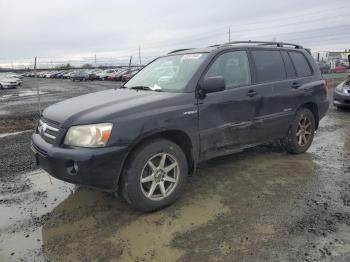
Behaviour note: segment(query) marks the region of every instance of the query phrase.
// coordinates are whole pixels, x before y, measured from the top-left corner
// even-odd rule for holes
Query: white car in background
[[[2,89],[17,88],[20,84],[20,79],[16,79],[16,78],[0,76],[0,89]]]
[[[23,82],[23,81],[21,76],[15,73],[9,72],[5,72],[7,73],[0,73],[0,87],[1,89],[6,88],[16,88],[22,84]]]

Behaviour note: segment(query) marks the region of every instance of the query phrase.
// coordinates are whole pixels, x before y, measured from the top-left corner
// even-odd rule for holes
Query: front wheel
[[[132,154],[122,174],[120,187],[122,195],[127,202],[136,209],[147,212],[154,211],[165,207],[171,204],[177,200],[183,192],[186,182],[188,171],[187,159],[181,148],[176,144],[168,140],[162,139],[156,139],[143,144]]]
[[[298,110],[291,126],[288,131],[287,136],[283,139],[282,143],[284,147],[289,153],[298,154],[306,152],[311,145],[314,137],[315,129],[315,118],[313,114],[309,109],[305,108],[300,108],[302,109]]]

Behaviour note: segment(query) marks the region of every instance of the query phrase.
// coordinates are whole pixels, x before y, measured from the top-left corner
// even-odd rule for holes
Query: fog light
[[[66,169],[68,174],[72,176],[78,175],[77,174],[79,170],[79,168],[77,162],[73,161],[71,161],[67,164],[67,168]]]

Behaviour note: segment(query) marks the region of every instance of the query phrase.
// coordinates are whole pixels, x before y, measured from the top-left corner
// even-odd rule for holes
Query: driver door
[[[250,86],[251,82],[250,68],[247,54],[245,50],[236,50],[222,53],[214,58],[202,80],[208,77],[219,76],[224,77],[226,85],[226,90],[208,94],[202,99],[198,99],[199,128],[200,144],[200,159],[205,160],[216,156],[223,155],[236,151],[248,144],[255,143],[253,123],[256,112],[255,107],[256,100],[255,97],[256,91]]]

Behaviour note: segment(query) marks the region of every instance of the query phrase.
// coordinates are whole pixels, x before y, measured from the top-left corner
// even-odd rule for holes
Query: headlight
[[[344,83],[343,82],[341,83],[336,87],[336,91],[339,93],[343,93],[344,92],[345,93],[344,87]]]
[[[66,145],[82,147],[102,147],[106,146],[110,136],[112,130],[113,124],[109,123],[104,123],[102,124],[84,125],[78,126],[74,126],[70,127],[65,137],[64,144]]]

